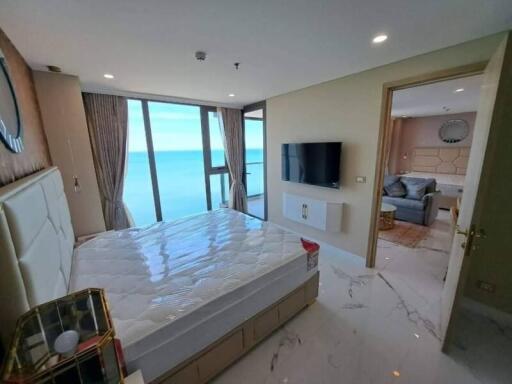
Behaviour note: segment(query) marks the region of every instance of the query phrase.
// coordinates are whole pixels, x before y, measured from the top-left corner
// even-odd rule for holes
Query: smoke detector
[[[195,56],[196,60],[201,61],[205,61],[206,59],[206,53],[203,51],[197,51],[196,53],[195,51]]]

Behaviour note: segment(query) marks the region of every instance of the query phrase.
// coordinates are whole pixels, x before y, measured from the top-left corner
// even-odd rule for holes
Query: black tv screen
[[[340,178],[340,161],[342,146],[342,142],[324,142],[320,143],[302,143],[282,144],[282,180],[333,188],[339,188]]]

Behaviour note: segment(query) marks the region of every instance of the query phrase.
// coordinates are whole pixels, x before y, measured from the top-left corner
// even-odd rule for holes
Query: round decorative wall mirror
[[[5,57],[2,51],[0,49],[0,139],[11,152],[18,153],[23,150],[22,127],[18,104],[17,102],[13,84],[9,75],[9,71]]]
[[[463,140],[468,136],[469,132],[469,127],[468,123],[464,120],[460,119],[452,119],[444,122],[441,126],[439,130],[439,136],[442,141],[446,143],[455,143],[459,142]]]

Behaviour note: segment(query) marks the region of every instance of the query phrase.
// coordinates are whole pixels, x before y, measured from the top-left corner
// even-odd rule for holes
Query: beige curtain
[[[242,120],[241,111],[236,109],[218,108],[218,112],[220,128],[223,139],[227,163],[230,172],[231,180],[229,203],[230,208],[246,213],[247,211],[247,196],[243,180],[243,147]]]
[[[83,98],[97,178],[101,197],[105,222],[107,230],[116,229],[123,229],[130,226],[127,214],[122,200],[128,135],[127,126],[128,117],[127,100],[123,97],[108,95],[84,93]]]

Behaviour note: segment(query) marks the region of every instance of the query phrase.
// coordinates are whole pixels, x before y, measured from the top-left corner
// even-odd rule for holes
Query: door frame
[[[243,107],[241,112],[242,114],[242,138],[243,136],[242,145],[243,153],[244,157],[243,162],[243,179],[244,185],[247,191],[246,165],[245,154],[245,120],[244,116],[246,112],[249,112],[257,110],[262,109],[263,113],[263,160],[264,164],[263,171],[263,186],[264,208],[264,217],[259,219],[266,221],[268,220],[268,211],[267,176],[267,151],[266,118],[266,101],[264,100]],[[255,217],[257,217],[253,215],[247,212],[248,215]]]
[[[371,213],[370,220],[370,228],[368,240],[368,248],[366,258],[366,267],[371,268],[375,268],[377,250],[378,232],[378,222],[380,214],[380,204],[384,179],[385,167],[385,158],[391,142],[389,132],[391,125],[391,112],[393,91],[449,80],[481,74],[483,73],[487,65],[487,61],[476,63],[433,72],[390,82],[383,83],[380,120],[379,127],[377,152]]]

